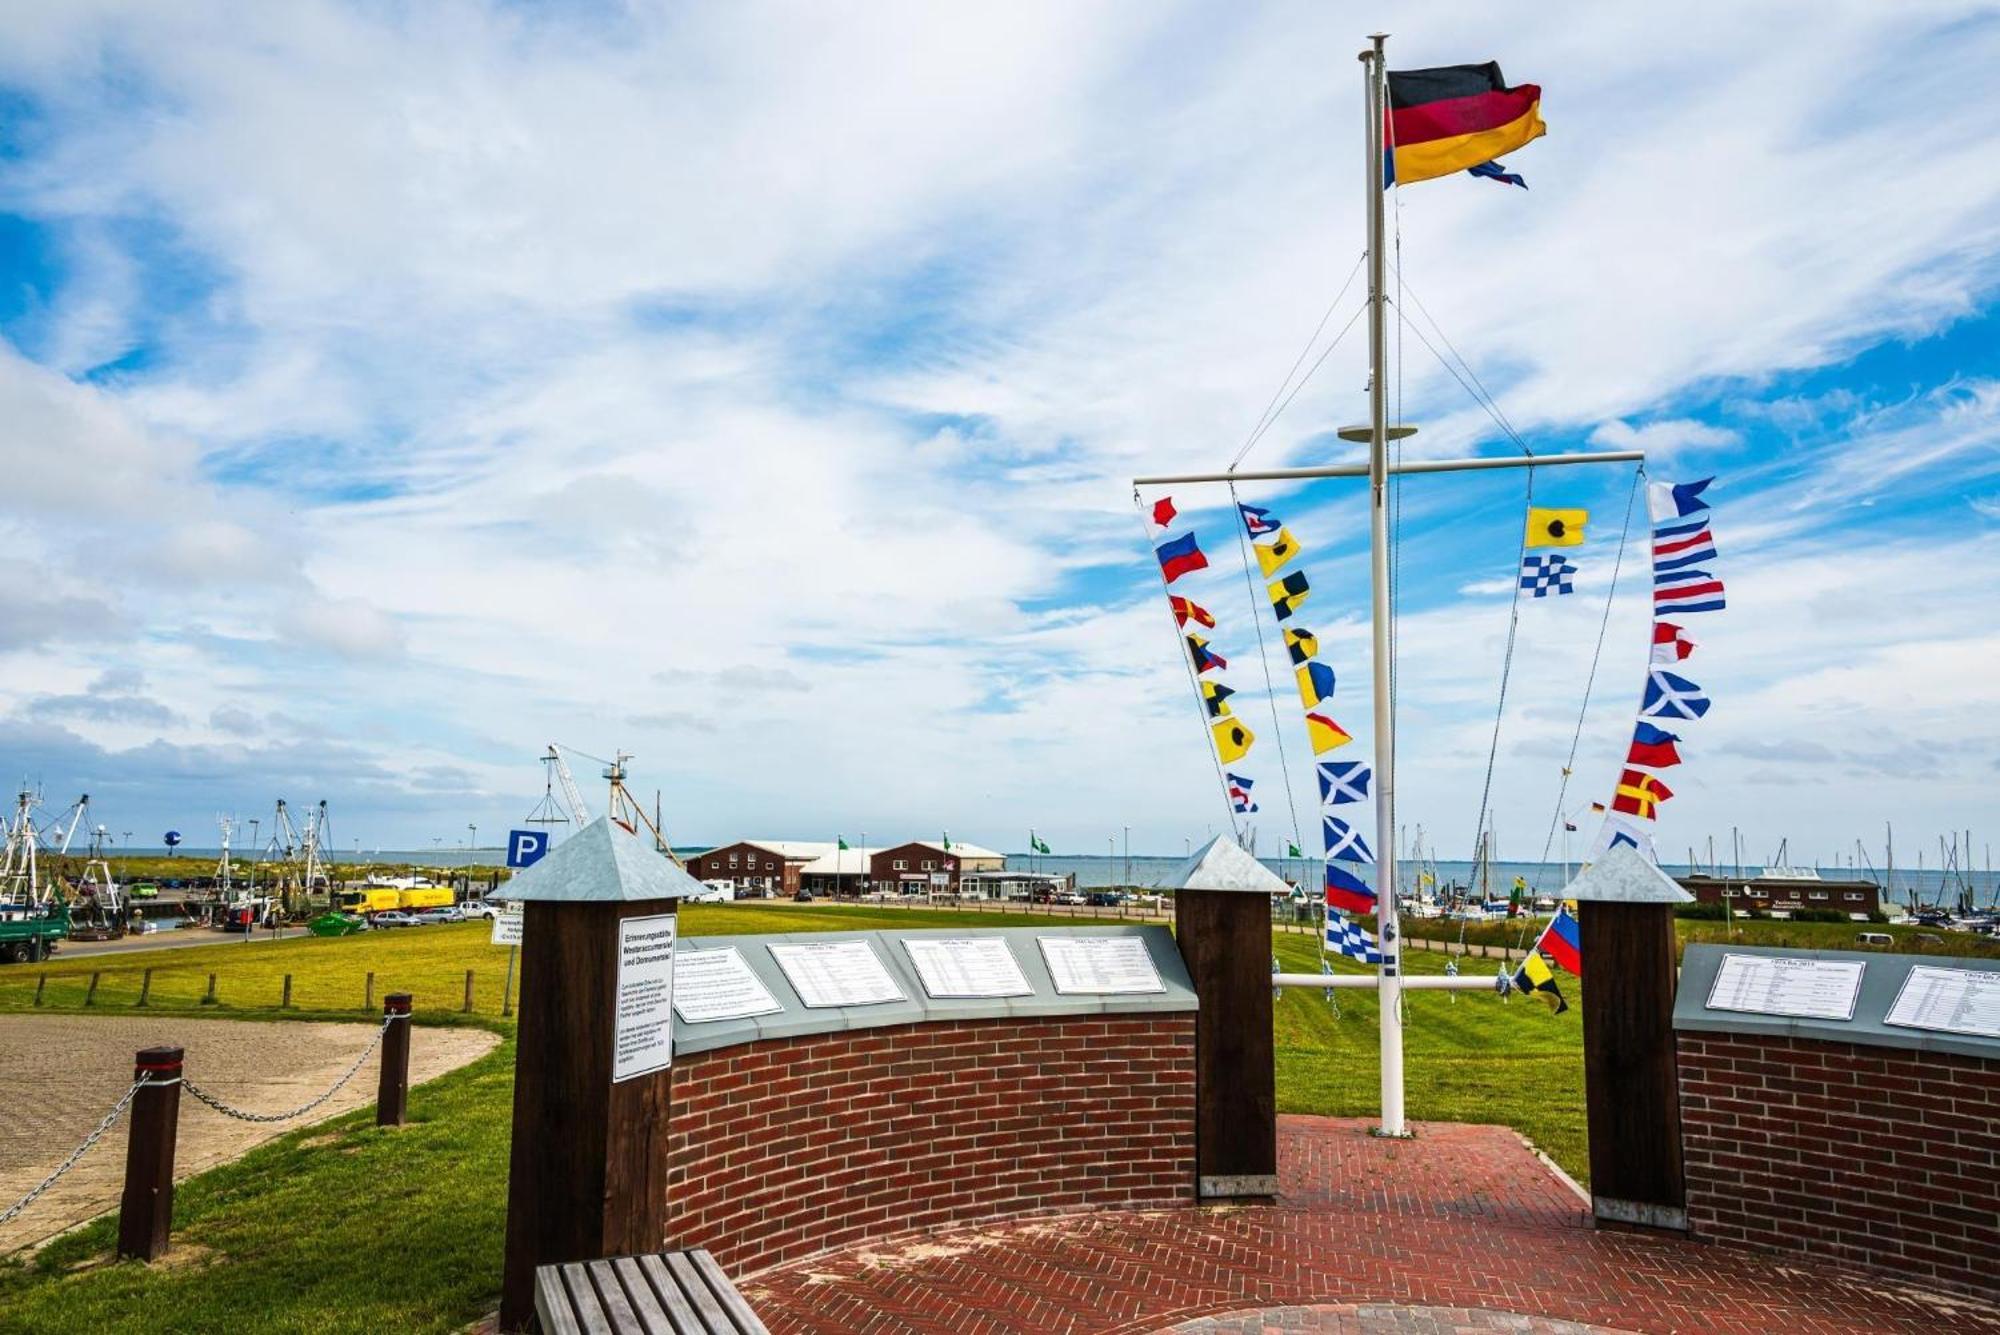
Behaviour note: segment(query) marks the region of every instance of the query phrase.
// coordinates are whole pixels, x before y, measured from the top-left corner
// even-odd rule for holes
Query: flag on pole
[[[1269,509],[1239,503],[1239,509],[1248,534],[1253,538],[1277,531],[1282,527],[1281,522],[1271,517]]]
[[[1207,568],[1208,564],[1206,557],[1199,549],[1194,533],[1187,533],[1159,545],[1155,550],[1166,581],[1169,585],[1182,575],[1192,571]]]
[[[1553,1013],[1560,1014],[1567,1010],[1567,1004],[1556,983],[1554,973],[1547,961],[1538,952],[1530,951],[1513,977],[1514,986],[1525,993],[1537,995],[1551,1006]]]
[[[1163,497],[1153,504],[1151,513],[1152,521],[1155,526],[1163,528],[1170,526],[1177,516],[1177,512],[1170,497]]]
[[[1287,840],[1287,857],[1295,859],[1304,857],[1303,851],[1296,842]]]
[[[1580,978],[1582,974],[1580,952],[1580,934],[1577,920],[1570,914],[1567,905],[1562,905],[1537,942],[1537,949],[1546,953],[1555,964]]]
[[[1372,779],[1372,769],[1368,762],[1362,761],[1322,762],[1317,765],[1317,776],[1323,804],[1331,805],[1348,804],[1367,800]]]
[[[1650,672],[1640,713],[1642,717],[1698,719],[1708,713],[1711,703],[1698,685],[1685,678],[1658,668],[1653,668]]]
[[[1318,639],[1311,631],[1302,629],[1284,629],[1283,634],[1288,654],[1293,664],[1302,664],[1316,657],[1318,652]]]
[[[1251,796],[1254,780],[1228,771],[1226,777],[1228,792],[1233,811],[1239,814],[1254,814],[1260,809]]]
[[[1231,708],[1225,701],[1236,692],[1218,681],[1200,681],[1202,696],[1208,715],[1211,719],[1225,717],[1231,715]]]
[[[1031,830],[1030,835],[1030,849],[1038,854],[1049,855],[1051,851],[1050,847]]]
[[[1389,105],[1385,124],[1384,186],[1411,184],[1481,167],[1543,135],[1546,128],[1539,114],[1540,88],[1534,84],[1507,87],[1497,62],[1388,72]]]
[[[1473,166],[1467,169],[1469,174],[1504,184],[1514,185],[1524,189],[1528,188],[1522,174],[1507,171],[1502,163],[1491,161]]]
[[[1197,635],[1190,633],[1184,637],[1197,675],[1216,668],[1223,668],[1227,666],[1227,660],[1207,647],[1208,641]]]
[[[1326,918],[1325,939],[1327,948],[1339,954],[1367,964],[1381,964],[1382,956],[1375,938],[1358,926],[1329,911]]]
[[[1588,521],[1588,511],[1581,509],[1558,509],[1531,507],[1528,512],[1525,546],[1532,548],[1577,546],[1585,540],[1585,527]]]
[[[1295,669],[1296,680],[1303,707],[1310,709],[1331,698],[1335,692],[1336,678],[1333,668],[1317,661],[1312,661],[1301,665]]]
[[[1169,601],[1178,625],[1185,626],[1190,619],[1206,628],[1213,629],[1217,625],[1214,616],[1204,608],[1187,598],[1177,595],[1169,595]]]
[[[1297,555],[1299,550],[1298,544],[1286,528],[1281,527],[1271,543],[1254,543],[1253,548],[1263,575],[1268,579]]]
[[[1254,734],[1238,720],[1232,717],[1223,719],[1212,725],[1212,733],[1220,759],[1226,764],[1236,761],[1248,752],[1254,742]]]
[[[1309,582],[1302,571],[1293,573],[1267,585],[1267,594],[1271,600],[1276,617],[1280,621],[1288,619],[1310,594]]]
[[[1675,744],[1680,740],[1678,736],[1641,720],[1636,725],[1634,739],[1628,752],[1627,763],[1654,769],[1661,769],[1679,765],[1682,761]]]
[[[1318,713],[1307,713],[1305,717],[1312,749],[1315,755],[1323,754],[1352,742],[1352,736],[1330,719]]]
[[[837,851],[850,851],[850,846],[843,836],[837,836]]]
[[[1664,481],[1648,482],[1647,495],[1650,518],[1655,526],[1711,508],[1701,495],[1715,480],[1713,476],[1689,483],[1679,484]]]
[[[1725,587],[1722,582],[1699,572],[1688,572],[1701,578],[1660,584],[1657,578],[1654,593],[1654,609],[1656,614],[1680,614],[1724,610],[1726,606]]]
[[[1710,531],[1704,522],[1694,533],[1665,540],[1656,535],[1653,549],[1654,567],[1656,571],[1683,569],[1717,557],[1718,553]]]
[[[1686,658],[1699,646],[1687,637],[1682,628],[1672,622],[1655,621],[1653,636],[1652,660],[1655,664],[1670,665]]]
[[[1523,557],[1519,581],[1519,587],[1537,599],[1553,594],[1566,595],[1574,592],[1573,579],[1579,569],[1560,555],[1540,555],[1530,554]]]
[[[1332,860],[1325,864],[1324,896],[1327,907],[1363,914],[1373,914],[1378,906],[1377,897],[1373,889],[1356,875]]]
[[[1628,816],[1612,813],[1606,815],[1602,826],[1594,842],[1588,860],[1594,861],[1613,849],[1629,845],[1650,861],[1657,863],[1658,859],[1650,831],[1645,823]]]
[[[1611,807],[1615,811],[1649,820],[1656,819],[1658,805],[1672,797],[1673,793],[1657,776],[1630,768],[1622,770]]]
[[[1367,864],[1374,863],[1373,855],[1359,832],[1342,819],[1329,815],[1323,815],[1323,832],[1326,858]]]

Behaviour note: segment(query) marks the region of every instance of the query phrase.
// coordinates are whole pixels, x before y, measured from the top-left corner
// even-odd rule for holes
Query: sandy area
[[[11,1207],[73,1150],[129,1087],[134,1053],[151,1045],[178,1045],[186,1049],[186,1073],[205,1089],[243,1111],[266,1113],[296,1107],[330,1087],[374,1037],[375,1025],[254,1022],[180,1017],[134,1018],[0,1015],[0,1211]],[[68,1174],[16,1219],[0,1227],[0,1253],[32,1245],[116,1206],[122,1186],[127,1126],[124,1117]],[[305,1117],[279,1124],[250,1123],[222,1116],[183,1093],[175,1176],[179,1180],[239,1156],[261,1142],[374,1101],[380,1058],[373,1056],[337,1095]],[[482,1030],[419,1028],[412,1034],[411,1081],[413,1086],[466,1064],[496,1046],[498,1037]]]

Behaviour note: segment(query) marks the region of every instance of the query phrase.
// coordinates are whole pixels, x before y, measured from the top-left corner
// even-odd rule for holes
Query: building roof
[[[911,844],[932,849],[963,858],[982,859],[1004,859],[1005,854],[979,846],[954,840],[948,848],[942,842],[926,840],[913,840]]]
[[[1292,888],[1228,836],[1218,834],[1190,857],[1167,883],[1178,889],[1240,892],[1262,894],[1290,894]]]
[[[1632,846],[1623,845],[1610,850],[1576,876],[1562,892],[1563,898],[1586,902],[1678,904],[1692,902],[1693,898],[1680,884]]]
[[[845,874],[866,875],[869,859],[887,850],[873,847],[851,847],[845,850],[835,849],[805,864],[799,869],[802,875],[840,875]]]
[[[752,838],[737,841],[775,854],[787,860],[811,861],[837,849],[836,841],[808,841],[761,839]]]

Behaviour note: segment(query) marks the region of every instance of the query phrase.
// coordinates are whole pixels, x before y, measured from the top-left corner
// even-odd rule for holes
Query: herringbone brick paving
[[[1264,1309],[1357,1308],[1396,1315],[1412,1330],[1447,1329],[1415,1308],[1483,1313],[1471,1327],[1508,1313],[1622,1330],[1742,1332],[2000,1330],[2000,1308],[1841,1270],[1674,1239],[1591,1228],[1583,1202],[1509,1130],[1495,1127],[1423,1123],[1413,1143],[1373,1139],[1362,1120],[1280,1117],[1280,1198],[1273,1205],[1095,1212],[1006,1221],[854,1246],[765,1271],[740,1286],[778,1335],[1013,1335],[1017,1332],[1142,1335],[1205,1316],[1277,1317]]]

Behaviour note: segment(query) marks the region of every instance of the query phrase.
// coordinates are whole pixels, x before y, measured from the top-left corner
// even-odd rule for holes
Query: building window
[[[1852,891],[1844,893],[1844,899],[1848,901],[1860,901],[1864,900],[1865,896],[1862,892],[1855,892]]]
[[[736,852],[729,855],[729,865],[732,869],[737,867],[739,863],[739,856]]]
[[[766,871],[775,870],[777,864],[773,861],[767,860],[765,864]]]
[[[897,871],[903,871],[907,869],[907,860],[898,859],[893,862],[893,868]]]
[[[1827,892],[1823,891],[1815,891],[1810,893],[1809,897],[1813,900],[1825,900],[1829,897]]]
[[[922,869],[927,872],[934,869],[934,860],[925,860],[922,864]]]

